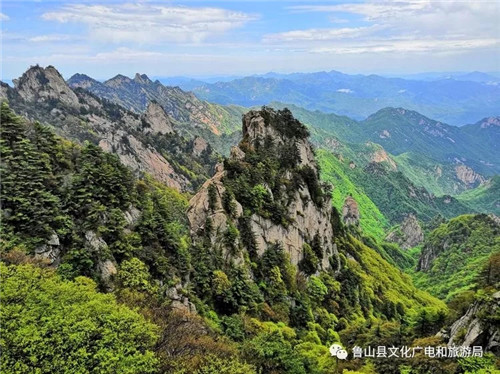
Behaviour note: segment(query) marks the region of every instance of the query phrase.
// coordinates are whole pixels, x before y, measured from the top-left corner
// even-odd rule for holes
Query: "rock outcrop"
[[[46,243],[40,246],[35,249],[35,259],[42,259],[47,261],[49,265],[57,266],[60,261],[60,255],[61,251],[60,242],[58,235],[54,232]]]
[[[432,269],[435,259],[439,257],[451,255],[451,258],[446,257],[448,261],[441,261],[441,264],[449,264],[452,258],[459,259],[465,256],[474,256],[475,254],[470,252],[475,250],[476,247],[494,251],[497,245],[494,241],[496,235],[500,230],[500,219],[496,216],[492,214],[488,215],[484,214],[478,214],[474,215],[465,215],[454,218],[448,221],[427,235],[417,266],[417,271],[428,271]],[[477,232],[480,228],[491,230],[489,236],[482,238],[483,242],[482,245],[476,245],[475,239],[470,240],[478,235]],[[449,266],[458,266],[450,264]]]
[[[243,261],[243,256],[232,255],[225,241],[225,234],[231,226],[238,226],[243,219],[247,224],[255,243],[257,254],[261,255],[270,245],[278,243],[288,253],[292,264],[297,265],[304,257],[304,245],[311,242],[315,237],[319,239],[323,253],[320,267],[325,268],[329,267],[329,257],[338,255],[334,240],[334,230],[332,224],[332,212],[329,197],[321,204],[314,203],[313,190],[305,183],[300,183],[296,189],[289,189],[286,202],[279,206],[284,210],[283,215],[287,217],[287,223],[278,223],[270,217],[249,208],[248,201],[234,199],[231,214],[224,207],[224,199],[227,189],[227,185],[232,177],[223,164],[219,164],[213,177],[205,183],[196,195],[191,199],[188,211],[188,218],[194,235],[206,234],[207,226],[211,226],[209,236],[214,248],[219,248],[229,257],[238,262]],[[233,164],[236,169],[250,167],[247,153],[264,157],[260,152],[265,152],[264,142],[272,142],[274,149],[284,149],[291,146],[296,147],[297,163],[294,168],[280,170],[282,187],[291,183],[299,177],[293,170],[308,170],[312,176],[317,176],[318,171],[313,149],[306,136],[294,136],[288,128],[279,127],[298,123],[287,110],[277,112],[266,108],[261,111],[251,111],[243,117],[243,139],[238,147],[232,149],[228,164]],[[270,199],[278,199],[266,184],[259,184],[257,187],[262,195],[266,195]],[[277,159],[288,155],[276,154]],[[241,245],[240,239],[237,239],[236,246]],[[299,129],[303,131],[301,123]]]
[[[174,129],[171,121],[161,106],[157,102],[153,101],[148,104],[145,112],[142,117],[144,121],[148,126],[144,129],[146,133],[151,132],[154,134],[170,134],[174,133]]]
[[[500,307],[500,291],[493,294],[490,301],[476,301],[472,304],[464,315],[452,324],[448,331],[440,332],[439,335],[448,339],[448,346],[463,346],[467,347],[476,346],[482,346],[487,352],[491,352],[497,355],[500,355],[500,326],[484,320],[484,314],[491,315],[495,315]]]
[[[457,179],[464,183],[468,188],[472,188],[484,183],[486,179],[483,177],[468,166],[461,164],[455,167],[455,171]]]
[[[424,238],[424,234],[422,229],[415,215],[409,213],[404,219],[400,226],[396,229],[392,231],[387,235],[386,239],[387,241],[397,243],[401,248],[405,249],[409,249],[418,245],[423,242]]]
[[[390,169],[394,171],[397,170],[397,166],[393,159],[390,157],[384,149],[377,149],[371,156],[371,162],[380,163],[385,163]]]
[[[359,209],[358,205],[356,201],[352,196],[348,196],[345,200],[342,209],[342,219],[345,225],[349,226],[351,225],[355,226],[359,225],[360,215]]]
[[[197,127],[206,129],[219,136],[224,130],[224,126],[236,128],[240,119],[240,115],[237,108],[228,109],[218,105],[208,103],[197,98],[194,94],[184,91],[178,87],[167,87],[157,80],[153,82],[146,74],[137,74],[133,79],[120,74],[102,83],[77,73],[68,80],[69,87],[82,87],[101,98],[105,99],[137,113],[141,113],[146,110],[149,102],[154,101],[174,120],[184,123],[190,123]]]

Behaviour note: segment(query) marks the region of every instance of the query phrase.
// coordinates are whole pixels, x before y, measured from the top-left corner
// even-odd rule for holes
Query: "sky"
[[[440,1],[429,0],[375,1],[371,0],[325,1],[135,1],[86,1],[2,0],[0,4],[1,40],[1,79],[8,80],[18,77],[31,65],[53,65],[67,78],[77,72],[87,74],[97,79],[107,79],[119,73],[130,76],[138,72],[154,77],[179,76],[200,77],[260,74],[273,71],[282,73],[338,70],[346,73],[379,74],[408,74],[432,71],[500,71],[500,0]]]

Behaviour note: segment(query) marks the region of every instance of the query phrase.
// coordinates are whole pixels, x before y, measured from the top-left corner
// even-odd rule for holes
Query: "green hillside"
[[[472,190],[466,191],[456,197],[458,200],[472,207],[480,212],[487,213],[493,213],[500,216],[500,176],[494,176],[484,184]]]
[[[354,184],[350,177],[350,169],[333,154],[325,150],[319,149],[317,153],[318,160],[321,167],[322,175],[322,179],[331,183],[334,187],[332,193],[332,204],[340,211],[347,196],[352,196],[358,204],[360,215],[360,225],[364,232],[375,237],[380,238],[386,237],[385,231],[390,225],[388,220],[380,211],[373,201],[366,195],[362,187]]]
[[[453,295],[475,287],[478,275],[489,257],[493,254],[500,252],[500,224],[496,218],[481,214],[482,215],[463,215],[452,219],[448,222],[442,224],[428,235],[424,243],[417,270],[413,275],[413,279],[420,288],[427,290],[441,299],[450,299]]]

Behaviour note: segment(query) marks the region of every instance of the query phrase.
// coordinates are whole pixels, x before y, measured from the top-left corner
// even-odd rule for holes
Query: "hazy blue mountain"
[[[453,79],[442,79],[427,81],[384,77],[376,75],[350,75],[335,71],[326,72],[285,74],[271,73],[260,76],[253,76],[214,83],[205,83],[194,88],[190,81],[186,87],[180,82],[181,87],[192,90],[200,98],[220,104],[236,104],[245,106],[266,105],[272,101],[280,101],[294,104],[309,109],[346,115],[359,120],[385,107],[402,107],[417,111],[427,116],[452,125],[460,125],[473,122],[480,118],[499,115],[500,101],[500,85],[496,84],[495,76],[477,72],[459,75]]]

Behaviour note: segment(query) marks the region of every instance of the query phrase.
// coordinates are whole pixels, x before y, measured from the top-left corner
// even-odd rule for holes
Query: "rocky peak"
[[[320,183],[312,146],[307,139],[308,133],[301,123],[294,119],[288,110],[280,111],[264,108],[259,111],[250,111],[243,118],[243,138],[238,147],[233,147],[230,158],[217,166],[215,175],[205,183],[196,195],[191,199],[188,216],[194,236],[204,240],[209,237],[214,248],[220,248],[226,257],[238,263],[246,261],[242,249],[260,257],[271,245],[279,244],[289,256],[292,264],[298,265],[308,256],[317,256],[317,270],[330,267],[330,257],[339,256],[334,241],[333,216],[329,194]],[[311,255],[311,247],[316,248],[316,254]]]
[[[110,87],[117,88],[118,88],[124,84],[128,84],[133,81],[129,77],[119,74],[114,77],[104,82],[105,85]]]
[[[135,78],[134,76],[134,81],[139,84],[151,84],[153,83],[146,74],[142,74],[136,73]]]
[[[420,225],[415,215],[410,214],[405,217],[400,226],[396,229],[390,232],[386,238],[387,241],[392,242],[399,244],[401,248],[405,249],[409,249],[418,245],[423,242],[424,238],[424,234]]]
[[[163,108],[155,101],[151,101],[148,105],[145,112],[142,117],[144,121],[148,126],[143,130],[148,133],[150,132],[154,134],[170,134],[174,132],[173,126],[171,120],[165,112]]]
[[[481,129],[492,127],[500,127],[500,117],[489,117],[484,119],[479,122],[479,125]]]
[[[67,84],[61,74],[52,66],[48,66],[44,68],[37,65],[31,67],[18,79],[14,80],[15,88],[22,99],[28,102],[47,102],[51,100],[57,100],[66,105],[75,107],[80,105],[76,95]]]
[[[73,88],[78,88],[87,89],[97,84],[99,84],[99,82],[92,78],[84,74],[76,73],[67,81],[68,85]]]
[[[309,133],[306,127],[293,117],[292,113],[286,108],[278,111],[265,107],[259,111],[253,110],[244,115],[242,128],[243,138],[242,143],[247,144],[253,148],[265,144],[266,140],[271,139],[274,144],[295,146],[300,156],[299,164],[302,166],[309,166],[316,171],[318,170],[314,152],[312,144],[308,140]]]

